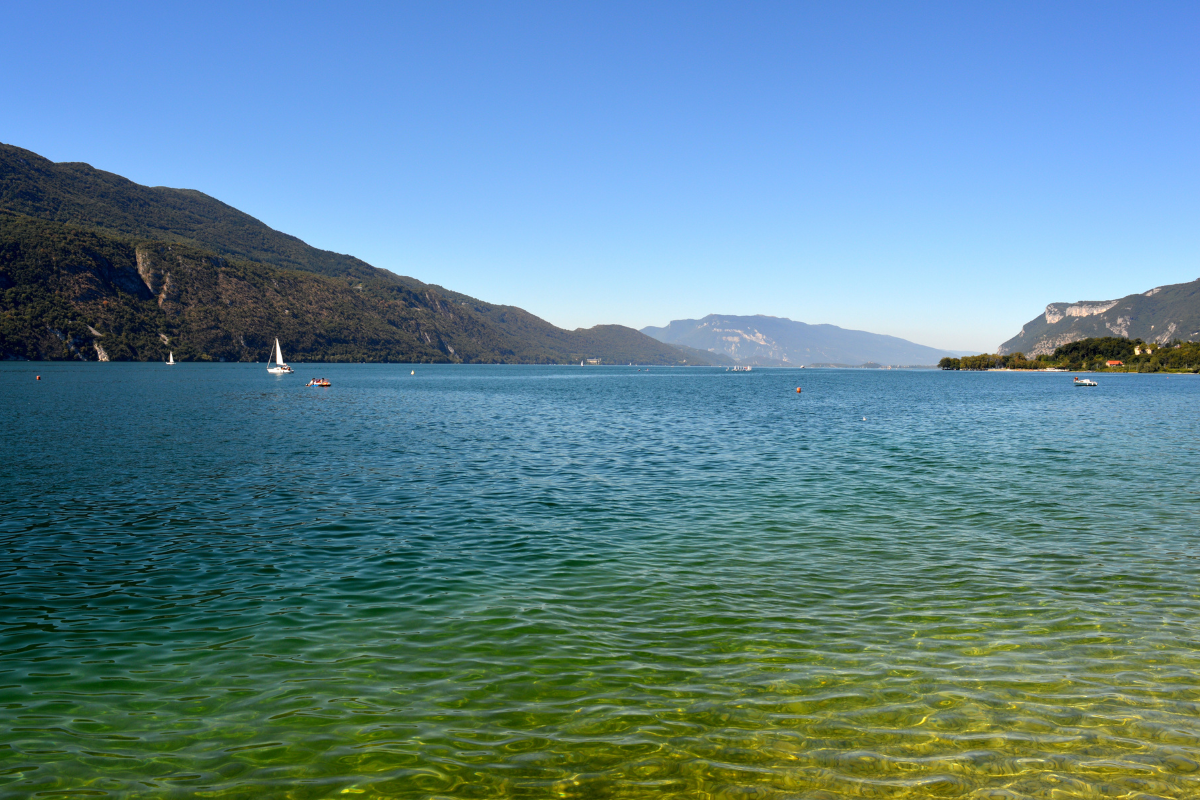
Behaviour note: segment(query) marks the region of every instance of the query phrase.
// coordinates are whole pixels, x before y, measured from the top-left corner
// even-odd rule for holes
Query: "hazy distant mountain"
[[[919,345],[896,337],[846,329],[826,324],[811,325],[784,318],[765,316],[734,316],[713,314],[698,320],[674,320],[664,327],[645,327],[641,332],[667,343],[691,347],[699,350],[725,354],[746,363],[806,365],[819,363],[858,364],[869,362],[890,365],[934,365],[942,358],[960,354]]]
[[[741,362],[725,353],[702,350],[675,343],[672,347],[686,355],[689,359],[689,363],[699,363],[704,362],[712,365],[723,366],[739,365]]]
[[[198,191],[144,186],[81,163],[57,164],[26,150],[0,143],[0,358],[162,360],[172,350],[177,360],[265,360],[276,335],[294,360],[368,360],[509,363],[571,363],[595,357],[606,363],[692,364],[707,361],[622,326],[604,325],[569,332],[518,308],[495,305],[374,267],[354,257],[318,249]]]
[[[1091,337],[1119,336],[1166,344],[1176,339],[1187,341],[1200,341],[1200,280],[1192,282],[1158,287],[1141,294],[1133,294],[1118,300],[1053,303],[1047,306],[1045,312],[1025,325],[1018,335],[1000,345],[999,354],[1022,352],[1029,356],[1051,353],[1061,345]]]

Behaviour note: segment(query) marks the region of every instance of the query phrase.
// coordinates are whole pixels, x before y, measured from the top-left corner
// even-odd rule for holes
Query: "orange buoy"
[[[796,393],[801,393],[802,391],[801,387],[797,387],[796,389]]]
[[[40,381],[40,375],[37,375],[35,379]]]

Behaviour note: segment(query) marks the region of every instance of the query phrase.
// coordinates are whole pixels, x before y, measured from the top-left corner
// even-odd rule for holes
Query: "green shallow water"
[[[1069,376],[877,371],[766,371],[742,374],[703,369],[453,367],[301,366],[295,378],[269,378],[261,365],[4,365],[0,428],[6,452],[0,477],[0,797],[748,798],[1187,798],[1200,796],[1200,415],[1200,378],[1105,374],[1096,389],[1073,389]],[[333,379],[328,391],[301,387],[317,373]]]

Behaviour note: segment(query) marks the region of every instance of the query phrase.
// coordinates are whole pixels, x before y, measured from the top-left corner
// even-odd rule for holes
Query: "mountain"
[[[765,316],[737,316],[712,314],[698,320],[674,320],[664,327],[645,327],[642,332],[660,341],[675,345],[683,345],[703,351],[726,354],[744,363],[771,365],[804,365],[821,363],[858,364],[870,362],[892,365],[932,365],[953,353],[913,343],[896,337],[846,329],[826,324],[811,325],[784,318]]]
[[[1000,345],[997,352],[1002,355],[1023,351],[1028,357],[1053,353],[1058,346],[1089,338],[1116,336],[1166,344],[1176,339],[1187,341],[1200,341],[1200,279],[1193,282],[1156,287],[1144,293],[1130,295],[1117,300],[1053,303],[1047,306],[1044,313],[1027,323],[1016,336]]]
[[[276,335],[294,360],[466,362],[483,363],[571,363],[597,357],[608,363],[696,364],[709,362],[622,326],[608,325],[565,331],[519,308],[493,304],[377,268],[354,257],[316,249],[198,191],[143,186],[83,164],[56,164],[28,151],[0,143],[0,358],[161,360],[173,349],[177,359],[265,361]]]
[[[686,355],[691,359],[698,361],[703,360],[708,362],[713,365],[722,366],[733,366],[743,363],[725,353],[702,350],[684,345],[680,344],[674,344],[673,347]]]
[[[197,190],[142,186],[125,178],[81,163],[54,163],[37,154],[10,145],[0,144],[0,208],[46,220],[73,224],[111,234],[194,245],[226,257],[335,276],[397,278],[354,257],[317,249],[290,235],[275,231],[260,221]]]

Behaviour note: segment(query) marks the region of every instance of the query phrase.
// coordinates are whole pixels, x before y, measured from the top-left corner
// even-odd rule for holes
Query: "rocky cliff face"
[[[1044,316],[1047,324],[1054,324],[1067,317],[1085,317],[1103,313],[1116,305],[1120,301],[1112,300],[1113,301],[1090,302],[1080,302],[1072,304],[1054,303],[1047,306]]]
[[[1000,345],[998,352],[1003,355],[1022,351],[1028,357],[1052,353],[1058,346],[1092,337],[1117,336],[1142,339],[1149,342],[1168,343],[1178,338],[1187,341],[1200,341],[1200,280],[1188,283],[1157,287],[1146,292],[1108,301],[1084,301],[1073,303],[1050,303],[1043,314],[1027,323],[1016,336]]]

